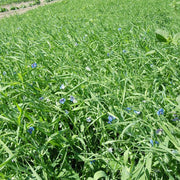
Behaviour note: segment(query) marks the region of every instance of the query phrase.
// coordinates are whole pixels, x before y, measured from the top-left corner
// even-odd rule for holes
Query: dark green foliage
[[[10,10],[15,10],[19,9],[19,7],[11,7]]]
[[[35,0],[35,4],[38,5],[40,4],[40,0]]]
[[[0,12],[7,12],[9,10],[6,8],[1,8],[0,6]]]
[[[44,0],[47,2],[52,2],[54,0]]]

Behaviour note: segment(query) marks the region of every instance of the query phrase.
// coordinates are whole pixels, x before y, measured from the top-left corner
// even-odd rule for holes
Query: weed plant
[[[11,10],[16,10],[20,8],[18,7],[16,7],[14,6],[9,9]]]
[[[170,5],[171,0],[150,0],[146,1],[114,0],[65,0],[45,7],[41,7],[26,14],[0,20],[0,175],[1,179],[43,179],[47,180],[64,179],[97,179],[101,178],[117,180],[136,179],[180,179],[180,97],[180,51],[179,40],[176,45],[168,41],[160,42],[155,33],[158,28],[168,31],[172,35],[180,32],[180,12]]]

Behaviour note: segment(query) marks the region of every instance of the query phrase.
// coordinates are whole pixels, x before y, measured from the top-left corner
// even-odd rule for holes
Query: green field
[[[33,0],[0,0],[0,5],[5,5],[7,4],[18,3],[31,1]]]
[[[180,5],[174,1],[168,0],[138,0],[134,1],[128,0],[65,0],[30,11],[22,15],[18,15],[0,20],[0,179],[25,180],[23,179],[51,180],[60,179],[64,180],[73,179],[92,180],[103,179],[110,180],[169,179],[173,180],[180,179],[180,66],[180,9]]]

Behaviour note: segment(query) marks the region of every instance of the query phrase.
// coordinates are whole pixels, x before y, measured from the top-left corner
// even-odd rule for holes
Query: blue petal
[[[153,147],[153,140],[151,138],[150,143]]]
[[[157,115],[163,115],[164,113],[164,109],[160,108],[162,109],[160,109],[157,111]]]

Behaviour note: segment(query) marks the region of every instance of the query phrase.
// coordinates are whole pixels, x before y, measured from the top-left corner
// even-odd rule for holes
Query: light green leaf
[[[8,148],[4,142],[0,140],[0,143],[8,154],[10,155],[8,156],[13,156],[13,155],[12,151]]]
[[[169,138],[170,141],[172,142],[179,152],[180,152],[180,146],[179,142],[175,139],[171,132],[169,131],[167,127],[169,125],[165,125],[161,123],[158,123],[158,125],[162,127],[162,128]]]
[[[132,179],[136,179],[142,176],[142,175],[144,171],[144,162],[140,160],[137,165],[134,171],[133,170],[133,174]]]
[[[21,81],[22,82],[23,82],[23,78],[21,73],[18,73],[18,76]]]
[[[95,180],[91,177],[87,177],[89,178],[86,180]]]
[[[149,51],[145,54],[146,56],[155,54],[157,52],[154,50],[150,50],[152,51]]]
[[[177,102],[180,106],[180,94],[176,99]]]
[[[99,178],[103,178],[103,177],[107,179],[107,176],[105,172],[100,170],[101,171],[97,171],[94,175],[94,180],[98,180]]]
[[[172,40],[172,43],[176,45],[178,44],[178,41],[180,41],[180,32],[176,34],[175,34]]]
[[[12,123],[12,124],[16,124],[15,121],[11,120],[8,118],[1,115],[0,116],[0,120],[8,121]]]
[[[29,166],[33,174],[36,178],[36,180],[43,180],[41,178],[37,173],[28,162],[27,163]]]
[[[149,175],[151,173],[152,161],[152,156],[153,158],[152,153],[148,153],[148,155],[146,157],[146,167],[149,172]]]
[[[169,33],[164,30],[160,29],[157,29],[155,33],[156,33],[156,38],[161,42],[168,42],[169,40],[170,38],[171,40]]]
[[[128,167],[124,166],[122,168],[121,179],[124,180],[128,180],[130,176],[130,172]]]
[[[128,159],[129,149],[127,149],[124,153],[124,164],[126,165],[128,161]]]
[[[88,81],[84,81],[80,83],[68,92],[67,91],[66,96],[73,92],[74,91],[83,84],[87,82]]]

